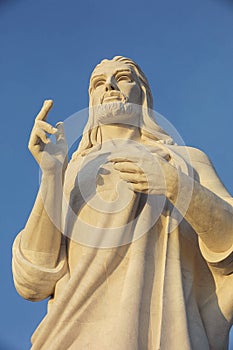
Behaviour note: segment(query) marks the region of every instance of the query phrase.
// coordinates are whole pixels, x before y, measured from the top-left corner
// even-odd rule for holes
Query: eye
[[[117,82],[130,82],[128,83],[132,82],[132,79],[130,75],[129,75],[123,74],[125,75],[120,75],[116,77]]]
[[[105,84],[105,80],[103,79],[99,79],[93,82],[95,83],[93,84],[94,88],[94,89],[99,87]]]

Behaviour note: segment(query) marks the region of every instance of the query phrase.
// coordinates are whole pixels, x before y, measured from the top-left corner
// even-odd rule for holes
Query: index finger
[[[53,101],[51,100],[45,100],[42,107],[40,111],[36,117],[36,118],[34,119],[39,120],[45,121],[47,117],[48,113],[51,109],[53,105]]]
[[[139,160],[135,157],[132,157],[128,158],[121,156],[111,156],[113,157],[109,157],[108,160],[110,162],[125,162],[132,163],[136,161],[137,161]]]

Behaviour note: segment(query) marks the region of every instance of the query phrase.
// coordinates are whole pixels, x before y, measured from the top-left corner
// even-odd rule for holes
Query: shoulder
[[[187,161],[191,163],[196,162],[207,164],[212,166],[211,162],[205,152],[197,148],[193,147],[185,146],[181,146],[173,145],[169,147],[171,151],[175,152],[177,154],[183,158]]]
[[[176,153],[176,154],[184,159],[194,170],[197,175],[198,182],[200,182],[203,186],[207,188],[221,197],[223,197],[232,201],[232,199],[230,195],[224,186],[219,178],[217,173],[211,161],[204,151],[193,147],[183,146],[177,146],[175,145],[170,148],[172,152]]]

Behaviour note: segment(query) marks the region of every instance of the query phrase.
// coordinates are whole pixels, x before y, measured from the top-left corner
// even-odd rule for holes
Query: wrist
[[[56,183],[62,182],[63,177],[63,173],[62,169],[55,169],[57,170],[49,171],[51,170],[46,170],[42,171],[41,182],[42,183],[46,182],[47,183],[55,182]]]
[[[166,185],[166,192],[165,194],[168,199],[173,203],[176,201],[178,195],[179,181],[179,170],[172,165],[167,162],[163,162],[163,167]]]

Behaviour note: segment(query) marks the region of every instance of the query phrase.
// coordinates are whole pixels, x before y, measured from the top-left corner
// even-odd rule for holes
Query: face
[[[118,102],[124,103],[127,102],[139,105],[142,105],[142,93],[140,85],[137,77],[133,70],[127,65],[121,62],[108,61],[104,63],[99,67],[95,69],[91,77],[90,86],[90,97],[92,105],[100,105]]]

